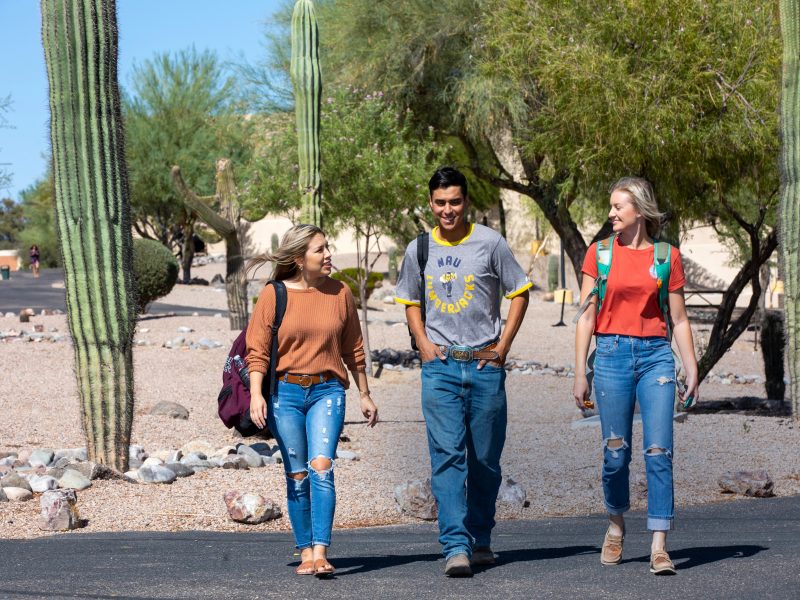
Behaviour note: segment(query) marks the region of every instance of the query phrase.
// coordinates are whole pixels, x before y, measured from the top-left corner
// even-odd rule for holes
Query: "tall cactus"
[[[322,85],[319,58],[319,41],[317,21],[312,0],[297,0],[293,11],[291,37],[292,42],[291,65],[290,69],[295,95],[295,108],[298,139],[299,177],[298,183],[302,194],[301,218],[303,222],[322,226],[321,205],[320,152],[319,138]]]
[[[781,218],[782,248],[785,283],[785,329],[788,346],[788,361],[793,415],[796,420],[800,420],[800,208],[800,0],[780,0],[780,16],[783,39],[783,79],[781,103],[781,137],[782,141],[781,158]]]
[[[133,382],[132,341],[136,313],[134,295],[132,243],[128,188],[117,73],[117,38],[115,0],[42,0],[42,36],[49,82],[50,129],[55,185],[57,221],[64,267],[68,323],[72,337],[83,428],[90,459],[123,471],[127,470],[134,401]]]

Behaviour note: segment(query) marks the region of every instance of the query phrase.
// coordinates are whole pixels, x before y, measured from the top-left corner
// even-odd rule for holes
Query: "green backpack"
[[[654,263],[652,268],[658,287],[658,296],[659,306],[664,317],[667,330],[667,338],[671,343],[672,337],[672,331],[669,310],[669,288],[671,244],[654,240]],[[593,296],[597,295],[597,312],[600,312],[605,295],[612,261],[613,247],[616,234],[596,243],[596,257],[598,272],[594,287],[581,306],[573,320],[575,324],[587,308]],[[678,405],[682,391],[682,384],[679,378],[682,374],[682,364],[679,357],[673,352],[676,368],[676,406]],[[593,388],[593,379],[595,352],[593,349],[587,360],[587,367],[586,371],[590,392]],[[596,413],[596,409],[581,409],[585,416]]]

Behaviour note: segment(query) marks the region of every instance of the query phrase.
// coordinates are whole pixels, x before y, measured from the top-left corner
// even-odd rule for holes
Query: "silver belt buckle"
[[[449,347],[448,352],[449,356],[455,360],[461,362],[471,362],[473,359],[473,349],[468,346],[462,346],[454,345]]]

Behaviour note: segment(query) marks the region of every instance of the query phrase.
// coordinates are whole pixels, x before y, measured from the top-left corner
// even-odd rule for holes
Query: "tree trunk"
[[[72,338],[81,417],[89,459],[124,472],[128,467],[128,454],[134,406],[132,343],[136,314],[131,225],[120,99],[117,78],[118,44],[115,1],[111,0],[43,0],[41,6],[43,43],[49,82],[50,130],[55,186],[56,212],[64,268],[68,323]],[[60,410],[56,402],[50,409]]]
[[[191,280],[191,270],[194,254],[194,244],[193,240],[194,232],[194,220],[192,219],[186,221],[182,227],[182,233],[183,237],[181,245],[181,256],[182,280],[184,284],[188,284]]]
[[[785,330],[787,339],[791,402],[794,419],[800,421],[800,185],[800,0],[780,0],[780,17],[783,40],[783,79],[781,103],[781,188],[781,212],[782,254],[784,263],[785,281],[784,307],[785,311]]]
[[[365,242],[365,246],[363,256],[363,266],[357,270],[362,317],[362,333],[366,364],[366,373],[369,377],[373,375],[370,340],[369,337],[367,299],[367,286],[369,275],[368,269],[369,267],[369,235],[364,236]],[[362,265],[362,258],[358,242],[357,243],[358,263]]]
[[[241,330],[247,326],[249,306],[247,295],[247,281],[239,227],[240,215],[237,198],[237,193],[230,159],[218,159],[216,166],[216,198],[220,205],[220,215],[184,183],[179,166],[173,166],[171,172],[173,182],[185,204],[197,213],[199,218],[223,238],[226,245],[226,275],[225,280],[230,324],[231,330]]]
[[[783,313],[778,310],[764,310],[761,324],[761,345],[765,371],[765,386],[768,399],[779,400],[783,406],[785,392],[784,369],[784,347],[785,343],[783,327]]]

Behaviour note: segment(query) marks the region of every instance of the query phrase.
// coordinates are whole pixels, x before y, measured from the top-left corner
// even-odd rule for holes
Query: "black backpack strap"
[[[423,323],[426,321],[426,304],[425,300],[426,294],[425,292],[426,288],[425,276],[424,271],[427,264],[429,249],[429,233],[420,233],[417,237],[417,242],[416,251],[420,275],[420,302],[421,316]]]
[[[287,299],[287,293],[285,285],[282,281],[273,280],[267,283],[273,285],[276,297],[275,314],[271,328],[271,345],[269,367],[269,394],[268,398],[270,398],[276,393],[277,385],[276,369],[278,354],[278,332],[286,311]]]

